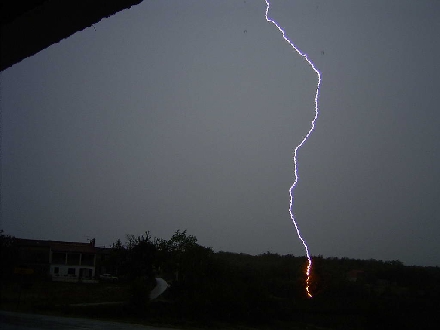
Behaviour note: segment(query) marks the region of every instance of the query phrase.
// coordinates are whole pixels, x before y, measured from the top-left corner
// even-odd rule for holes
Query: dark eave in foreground
[[[104,18],[135,5],[139,4],[143,0],[33,0],[29,1],[3,0],[1,4],[1,27],[0,72],[11,66],[68,37],[76,32],[91,26]]]

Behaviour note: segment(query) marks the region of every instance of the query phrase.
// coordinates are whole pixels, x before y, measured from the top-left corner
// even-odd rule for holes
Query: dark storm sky
[[[139,235],[149,230],[154,237],[169,238],[177,228],[197,236],[200,244],[222,250],[255,254],[269,251],[284,254],[305,255],[288,215],[289,188],[293,180],[292,151],[309,129],[313,116],[316,73],[283,40],[278,30],[264,19],[265,1],[145,1],[76,34],[1,73],[2,147],[2,228],[10,235],[27,238],[84,241],[95,236],[98,245],[108,245],[127,234]],[[320,113],[315,131],[298,154],[300,179],[295,194],[294,210],[300,228],[312,255],[403,261],[407,265],[440,265],[440,64],[440,1],[387,0],[304,1],[273,1],[269,15],[285,29],[288,37],[311,58],[322,73]]]

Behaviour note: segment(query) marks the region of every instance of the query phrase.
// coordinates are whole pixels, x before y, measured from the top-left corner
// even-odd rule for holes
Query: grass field
[[[28,311],[49,310],[65,307],[75,304],[123,301],[128,301],[130,297],[128,284],[104,283],[93,284],[73,283],[69,283],[45,281],[19,282],[21,281],[2,281],[1,285],[0,304],[0,308],[6,310]]]
[[[289,329],[293,330],[310,329],[389,329],[396,325],[401,329],[430,329],[440,321],[438,315],[440,300],[432,298],[413,297],[409,300],[387,296],[381,298],[372,296],[368,299],[345,299],[336,296],[328,297],[317,297],[311,300],[305,300],[290,307],[282,305],[289,310],[290,319],[284,321],[280,318],[276,318],[268,323],[241,322],[237,320],[226,320],[215,316],[216,310],[206,315],[188,312],[189,305],[184,301],[175,302],[171,299],[167,300],[173,293],[166,291],[165,298],[152,302],[133,299],[136,295],[136,286],[131,283],[100,283],[94,284],[41,281],[2,281],[0,293],[0,309],[9,311],[75,317],[80,317],[176,328],[181,329],[239,329],[243,330],[258,329]],[[121,304],[104,304],[118,301]]]
[[[136,310],[130,302],[132,290],[131,284],[121,283],[104,283],[92,284],[43,281],[24,282],[10,281],[1,281],[0,309],[9,311],[75,317],[80,317],[167,327],[173,327],[181,329],[204,329],[208,328],[217,329],[251,330],[257,328],[242,324],[230,324],[218,322],[202,322],[185,318],[176,310],[174,305],[164,301],[159,301],[149,304],[145,310]],[[313,326],[286,324],[279,323],[276,329],[319,329]],[[122,302],[122,304],[106,304],[110,302]],[[267,329],[264,325],[257,329]]]

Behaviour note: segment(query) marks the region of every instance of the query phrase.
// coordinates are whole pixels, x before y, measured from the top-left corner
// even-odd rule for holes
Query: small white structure
[[[150,292],[150,300],[156,299],[159,296],[169,287],[169,285],[164,279],[160,278],[156,278],[156,285],[154,289]]]

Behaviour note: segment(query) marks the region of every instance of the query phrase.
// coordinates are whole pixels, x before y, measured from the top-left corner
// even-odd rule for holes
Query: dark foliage
[[[0,230],[0,245],[1,275],[1,279],[10,278],[13,273],[13,269],[17,264],[18,256],[18,252],[14,245],[15,237],[8,235],[4,234],[4,230]]]
[[[198,244],[195,236],[188,235],[186,231],[176,231],[169,240],[152,238],[148,232],[140,236],[128,235],[125,244],[118,239],[113,245],[105,266],[121,279],[115,288],[125,288],[130,303],[123,308],[123,316],[140,318],[148,322],[173,324],[177,325],[218,326],[225,323],[239,325],[263,326],[280,328],[287,327],[308,328],[321,327],[331,329],[368,329],[372,328],[427,329],[436,324],[440,307],[440,267],[406,267],[399,261],[362,260],[314,256],[311,277],[311,290],[314,297],[310,300],[305,293],[305,269],[307,262],[305,257],[267,253],[255,256],[228,252],[216,252]],[[1,232],[2,269],[14,267],[14,238]],[[163,277],[171,286],[158,300],[150,301],[148,296],[155,284],[155,277]],[[105,313],[105,308],[101,307],[99,313]],[[114,316],[119,313],[106,311]]]
[[[314,256],[311,280],[311,288],[314,298],[308,299],[304,289],[305,277],[306,257],[283,256],[269,252],[256,256],[226,252],[213,253],[212,249],[200,246],[194,236],[187,235],[186,231],[177,231],[169,240],[157,239],[140,239],[132,240],[136,246],[148,243],[152,250],[148,254],[156,274],[161,276],[172,284],[166,295],[165,302],[151,305],[146,317],[177,321],[182,320],[208,325],[223,323],[257,325],[290,324],[319,326],[333,328],[367,328],[395,322],[402,329],[413,327],[421,328],[430,325],[435,314],[431,313],[440,308],[440,269],[436,267],[406,267],[399,261],[359,260],[344,258],[325,258],[321,256]],[[386,315],[394,316],[391,320]]]

